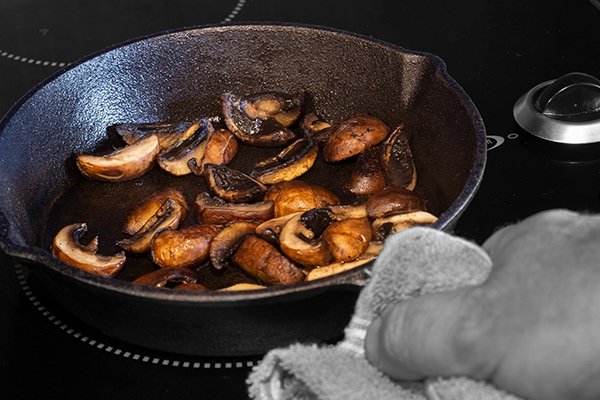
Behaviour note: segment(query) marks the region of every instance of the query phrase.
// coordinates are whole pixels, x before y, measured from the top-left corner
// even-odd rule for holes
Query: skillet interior
[[[126,236],[121,231],[126,217],[137,204],[152,193],[166,187],[176,188],[184,193],[190,206],[190,213],[181,226],[187,226],[195,223],[192,203],[197,195],[203,192],[210,192],[203,178],[192,175],[181,177],[174,177],[156,167],[151,172],[136,180],[120,183],[107,183],[90,181],[78,176],[73,159],[68,159],[67,168],[75,170],[71,173],[77,176],[72,186],[57,199],[50,211],[46,226],[42,236],[41,248],[50,249],[53,238],[62,227],[77,222],[87,222],[89,230],[87,240],[98,235],[100,240],[99,254],[114,254],[122,250],[115,243]],[[299,179],[321,185],[328,188],[338,196],[343,204],[351,204],[359,199],[343,190],[343,185],[349,178],[354,162],[330,164],[324,161],[320,152],[317,162],[310,170]],[[237,268],[227,268],[219,273],[206,264],[196,269],[199,273],[201,283],[211,289],[218,289],[242,282],[260,283],[243,273]],[[240,143],[238,153],[229,166],[242,172],[249,173],[254,163],[278,153],[282,148],[267,149],[249,146]],[[147,254],[139,255],[128,254],[125,266],[115,278],[130,281],[145,273],[156,269]],[[106,142],[111,148],[123,145],[119,137]]]
[[[143,122],[172,119],[191,119],[200,113],[211,115],[219,114],[219,95],[226,91],[249,93],[268,90],[293,91],[304,88],[312,95],[318,111],[335,121],[359,112],[375,114],[392,126],[402,122],[413,132],[411,142],[419,175],[418,190],[425,196],[432,211],[441,215],[438,228],[448,229],[467,205],[479,184],[485,160],[485,133],[478,113],[468,98],[447,74],[441,60],[431,55],[406,51],[363,38],[334,31],[295,26],[233,25],[178,31],[133,42],[93,57],[55,76],[33,91],[10,111],[0,126],[0,184],[4,191],[0,206],[5,217],[3,247],[6,252],[43,264],[73,281],[95,284],[110,291],[111,283],[67,268],[50,259],[44,250],[58,225],[81,217],[101,234],[101,245],[112,246],[103,232],[121,227],[115,221],[139,199],[171,178],[156,171],[138,181],[133,191],[130,183],[121,187],[82,181],[74,166],[73,155],[115,144],[107,136],[106,127],[119,122]],[[121,294],[158,299],[166,299],[159,291],[134,289],[117,284]],[[176,185],[184,185],[190,201],[202,189],[197,186],[198,177],[176,178]],[[68,190],[78,194],[55,208],[56,214],[50,213],[55,200]],[[239,152],[236,162],[244,166],[254,150]],[[270,295],[242,294],[230,298],[246,300]],[[115,212],[108,218],[97,210],[107,205]],[[194,303],[195,297],[181,295],[182,301]],[[335,328],[341,330],[346,321],[342,317]],[[337,174],[326,174],[329,180],[337,181]],[[305,289],[325,284],[300,285]],[[196,298],[206,302],[205,294]],[[115,231],[108,236],[120,237]]]

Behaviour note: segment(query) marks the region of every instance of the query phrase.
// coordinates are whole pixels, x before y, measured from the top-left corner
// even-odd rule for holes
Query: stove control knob
[[[583,144],[600,142],[600,80],[588,74],[574,72],[563,76],[555,80],[541,83],[522,96],[516,103],[513,110],[514,118],[520,126],[530,133],[543,139],[558,143]]]

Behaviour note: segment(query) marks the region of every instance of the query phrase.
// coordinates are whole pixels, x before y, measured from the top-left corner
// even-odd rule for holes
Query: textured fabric
[[[415,227],[387,238],[383,251],[373,266],[371,278],[358,297],[353,317],[345,330],[344,340],[333,346],[324,346],[297,344],[284,349],[277,349],[270,351],[251,373],[248,379],[250,397],[257,400],[311,399],[318,400],[366,399],[389,400],[473,400],[477,399],[506,400],[518,400],[514,396],[500,391],[486,383],[459,377],[448,379],[439,378],[417,383],[394,382],[367,362],[364,352],[364,341],[369,323],[384,310],[387,305],[428,293],[440,292],[482,283],[488,276],[492,266],[488,256],[478,245],[431,228]]]

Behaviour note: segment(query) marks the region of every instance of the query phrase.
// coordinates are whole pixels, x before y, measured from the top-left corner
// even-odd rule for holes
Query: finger
[[[419,380],[426,377],[466,375],[481,379],[489,375],[493,366],[493,359],[487,351],[482,351],[482,332],[485,328],[470,287],[456,291],[425,295],[388,307],[369,327],[365,343],[367,359],[380,370],[398,380]]]
[[[534,214],[515,224],[505,226],[499,229],[495,232],[483,243],[482,248],[489,254],[493,261],[497,261],[498,256],[517,240],[523,239],[528,233],[540,231],[546,231],[551,232],[558,227],[569,225],[587,219],[582,217],[582,215],[574,211],[563,209],[551,209]]]

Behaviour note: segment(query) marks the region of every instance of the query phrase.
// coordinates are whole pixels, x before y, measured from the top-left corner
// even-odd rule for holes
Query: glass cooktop
[[[502,2],[488,0],[443,2],[428,0],[346,2],[342,0],[290,2],[267,0],[226,1],[186,0],[115,0],[111,1],[3,0],[0,4],[0,116],[38,83],[80,58],[125,41],[166,30],[206,24],[254,22],[284,22],[323,25],[366,35],[403,47],[437,54],[446,62],[450,75],[465,89],[482,114],[488,136],[488,161],[481,188],[456,227],[454,232],[480,243],[498,227],[544,209],[559,207],[600,212],[600,152],[596,146],[553,145],[539,140],[517,127],[511,110],[519,97],[539,83],[576,71],[600,76],[600,37],[596,34],[600,21],[600,10],[595,1],[570,2],[567,7],[562,1],[521,0]],[[208,358],[162,353],[120,342],[79,322],[49,298],[24,266],[14,265],[3,256],[0,271],[0,371],[3,399],[49,398],[110,399],[229,399],[246,397],[245,377],[261,356]]]

